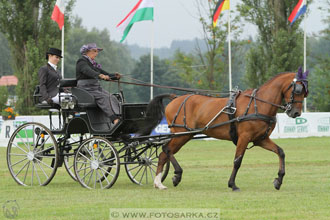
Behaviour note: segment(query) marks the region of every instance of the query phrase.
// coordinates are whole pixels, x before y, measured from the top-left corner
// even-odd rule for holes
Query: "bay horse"
[[[159,123],[165,113],[166,119],[169,125],[171,133],[175,133],[186,132],[187,134],[179,136],[174,136],[167,144],[163,146],[163,152],[160,153],[156,174],[154,181],[154,187],[160,189],[168,188],[162,184],[161,179],[163,168],[165,163],[170,160],[174,168],[174,176],[172,180],[175,187],[180,183],[183,171],[179,164],[174,156],[181,148],[185,144],[197,133],[201,133],[213,138],[233,141],[236,146],[236,151],[233,164],[233,169],[227,185],[234,191],[240,190],[235,183],[235,179],[242,162],[243,157],[249,143],[252,142],[255,146],[259,146],[277,154],[279,158],[279,167],[278,176],[273,183],[275,188],[279,190],[282,184],[285,173],[285,155],[283,149],[274,143],[269,137],[275,127],[278,108],[283,109],[289,117],[295,118],[301,115],[303,100],[308,94],[308,80],[307,82],[308,70],[304,74],[300,67],[297,73],[292,72],[280,73],[265,83],[258,89],[250,89],[243,92],[239,91],[234,93],[228,98],[220,98],[194,94],[188,94],[177,97],[173,94],[164,94],[156,97],[149,103],[147,108],[148,126],[144,127],[143,135],[150,134],[151,130]],[[162,101],[166,98],[172,99],[164,111],[164,107]]]

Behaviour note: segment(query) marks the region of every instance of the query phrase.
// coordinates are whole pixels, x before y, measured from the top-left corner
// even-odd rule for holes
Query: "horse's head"
[[[308,83],[307,78],[309,71],[306,71],[304,74],[301,67],[300,67],[295,77],[288,87],[285,89],[283,93],[286,104],[285,105],[285,110],[286,114],[290,117],[295,118],[301,115],[302,108],[303,106],[303,102],[304,98],[308,96]]]

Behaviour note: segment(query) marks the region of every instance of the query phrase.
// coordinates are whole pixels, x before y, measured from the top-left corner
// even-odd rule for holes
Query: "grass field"
[[[109,219],[109,208],[220,208],[222,219],[330,219],[330,138],[302,138],[298,139],[279,139],[274,141],[283,148],[286,155],[286,175],[280,191],[275,190],[272,183],[278,172],[278,158],[275,154],[257,147],[247,151],[237,176],[236,183],[241,188],[241,192],[233,192],[226,186],[231,173],[235,149],[233,143],[226,141],[190,141],[176,156],[184,171],[182,181],[178,187],[173,187],[171,180],[173,169],[165,181],[168,190],[163,191],[157,190],[149,186],[139,186],[131,183],[122,167],[120,176],[113,188],[106,190],[88,190],[83,188],[69,177],[63,167],[59,168],[56,175],[50,184],[45,187],[23,187],[16,184],[10,175],[6,163],[6,148],[0,148],[0,207],[9,200],[16,200],[20,208],[16,219],[42,220],[47,219]],[[0,219],[5,219],[1,208]]]

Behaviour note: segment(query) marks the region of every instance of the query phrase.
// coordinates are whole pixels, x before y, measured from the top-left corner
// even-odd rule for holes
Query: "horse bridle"
[[[304,86],[303,84],[298,84],[296,83],[304,80],[297,80],[295,77],[292,82],[288,87],[283,93],[284,95],[292,86],[293,88],[291,92],[290,100],[289,102],[284,104],[285,105],[279,105],[256,97],[256,92],[251,95],[244,95],[250,97],[262,102],[267,103],[271,105],[275,106],[285,111],[286,112],[291,110],[294,103],[303,103],[303,101],[298,101],[294,100],[294,94],[296,94],[298,95],[302,93]],[[306,93],[305,97],[307,97],[308,94]],[[304,91],[308,91],[306,89],[306,87]]]
[[[298,101],[294,100],[294,96],[295,94],[299,95],[302,94],[304,87],[304,85],[302,84],[297,84],[297,82],[303,81],[301,80],[297,80],[295,77],[292,82],[288,87],[283,93],[284,94],[292,87],[294,88],[292,89],[289,102],[283,105],[283,108],[281,107],[286,112],[291,110],[294,103],[303,103],[303,101]],[[306,93],[305,97],[307,97],[308,94]]]

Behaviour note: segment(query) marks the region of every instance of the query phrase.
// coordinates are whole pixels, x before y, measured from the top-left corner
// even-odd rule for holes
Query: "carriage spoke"
[[[40,179],[39,175],[38,174],[37,169],[35,165],[35,163],[32,163],[34,169],[39,183],[39,185],[42,185]]]
[[[129,171],[133,170],[141,166],[140,165],[139,163],[138,165],[134,167],[129,169]]]
[[[45,171],[44,170],[39,162],[37,161],[38,164],[40,168],[44,174],[47,178],[48,179],[49,178]]]
[[[55,169],[51,167],[47,164],[40,160],[36,158],[35,158],[38,162],[43,164],[45,166],[51,169],[51,170]]]
[[[81,168],[77,170],[77,172],[88,169],[89,168],[91,167],[83,167],[85,168]]]
[[[22,166],[21,168],[15,175],[16,178],[22,170],[27,166],[25,165],[28,165],[30,161],[28,161],[24,164],[23,168]],[[12,166],[11,167],[12,169]]]
[[[100,168],[100,169],[107,173],[107,174],[112,176],[113,177],[115,176],[109,172],[101,167]]]
[[[103,177],[107,182],[110,186],[110,183],[106,176],[105,175],[102,169],[100,169],[101,172]]]
[[[87,184],[87,187],[89,185],[94,172],[94,170],[92,170],[92,172],[89,178],[89,180]]]
[[[34,170],[33,167],[34,169],[33,162],[32,160],[32,175],[31,182],[31,186],[33,186]]]
[[[19,154],[13,153],[9,153],[9,155],[16,156],[26,156],[26,154]]]
[[[91,160],[84,155],[80,152],[79,153],[79,154],[89,161],[93,161]]]
[[[30,147],[28,147],[25,143],[25,142],[19,133],[16,134],[18,135],[20,140],[21,140],[21,143],[23,143],[27,150],[28,148],[29,152],[30,150],[31,152]],[[15,143],[11,143],[13,144],[17,147],[18,147]],[[30,146],[29,142],[27,141],[29,146]],[[21,151],[22,149],[25,153],[26,151],[25,152],[22,148]]]
[[[82,180],[85,179],[86,176],[90,174],[89,173],[93,172],[92,171],[92,168],[87,174],[83,173],[86,174],[81,178]],[[86,168],[90,168],[92,167],[88,167]]]
[[[98,180],[100,184],[102,190],[103,188],[102,181],[101,180],[101,176],[99,175],[97,169],[96,172],[97,175],[95,176],[98,176]]]
[[[143,172],[140,179],[139,183],[141,183],[144,176],[145,172],[146,169],[144,168]],[[142,167],[141,166],[141,168],[142,168]]]
[[[28,166],[26,170],[23,183],[25,184],[26,178],[29,168],[31,161],[29,161]]]
[[[12,143],[13,145],[25,153],[28,154],[28,152],[24,150],[20,147],[14,143]]]
[[[39,154],[44,152],[48,150],[53,150],[54,148],[54,146],[52,146],[48,148],[40,151],[37,151],[36,154]]]
[[[23,159],[11,165],[11,167],[12,167],[28,159],[26,158]],[[25,156],[26,156],[26,155],[25,154]]]
[[[134,176],[133,179],[135,179],[135,178],[141,170],[143,167],[144,166],[140,166],[140,168]]]

